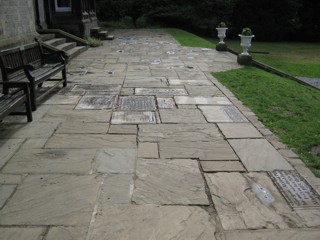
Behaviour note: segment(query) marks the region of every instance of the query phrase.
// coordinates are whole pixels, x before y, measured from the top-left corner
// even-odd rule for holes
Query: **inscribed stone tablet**
[[[120,97],[120,110],[139,111],[148,111],[156,110],[155,98],[151,96],[128,96],[124,97]]]

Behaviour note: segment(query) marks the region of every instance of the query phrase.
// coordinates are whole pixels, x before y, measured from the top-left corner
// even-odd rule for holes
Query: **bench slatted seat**
[[[7,85],[8,93],[6,94],[0,94],[0,120],[1,120],[6,116],[10,114],[22,115],[27,115],[27,118],[28,122],[32,122],[32,112],[30,100],[29,89],[29,83],[27,82],[0,82],[1,85]],[[24,104],[25,106],[25,112],[16,111]]]
[[[28,81],[29,83],[31,104],[32,110],[36,110],[36,101],[43,97],[59,84],[62,83],[64,88],[67,84],[66,63],[66,58],[63,51],[59,51],[51,53],[45,53],[43,50],[40,42],[37,42],[28,44],[21,47],[17,47],[12,49],[4,50],[0,52],[0,64],[3,81],[12,81],[19,82]],[[46,81],[55,81],[56,83],[38,96],[36,94],[36,88],[41,86]],[[54,55],[58,61],[54,63],[47,63],[47,60]],[[62,76],[60,79],[56,78],[52,79],[51,78],[59,73],[60,71]],[[3,85],[3,93],[8,94],[7,86]]]

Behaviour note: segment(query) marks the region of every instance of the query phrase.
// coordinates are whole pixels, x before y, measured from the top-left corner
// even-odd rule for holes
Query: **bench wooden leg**
[[[31,107],[32,111],[35,111],[37,109],[36,104],[36,91],[35,86],[34,84],[30,84],[30,99]]]
[[[65,67],[62,71],[62,78],[64,79],[63,83],[63,87],[66,87],[67,85],[67,76],[66,69]]]

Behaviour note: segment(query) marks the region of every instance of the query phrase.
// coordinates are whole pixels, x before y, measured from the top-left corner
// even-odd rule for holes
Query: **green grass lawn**
[[[236,97],[252,110],[264,124],[276,134],[285,143],[296,152],[299,156],[310,168],[314,172],[316,176],[320,177],[320,157],[310,153],[311,148],[315,146],[320,146],[320,91],[311,87],[300,84],[294,81],[283,78],[253,67],[243,67],[245,68],[212,74],[234,93]],[[267,64],[294,75],[313,77],[320,77],[319,57],[320,55],[320,44],[298,43],[253,43],[252,51],[267,51],[271,53],[267,55],[255,54],[253,57]],[[170,29],[166,30],[175,37],[182,45],[196,47],[208,47],[214,48],[216,43],[198,37],[181,30]],[[240,52],[239,41],[226,42],[229,47]]]

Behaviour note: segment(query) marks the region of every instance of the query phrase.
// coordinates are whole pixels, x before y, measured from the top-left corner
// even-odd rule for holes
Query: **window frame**
[[[58,12],[71,12],[72,10],[71,0],[70,1],[70,7],[59,7],[58,4],[58,0],[55,0],[55,11]]]

